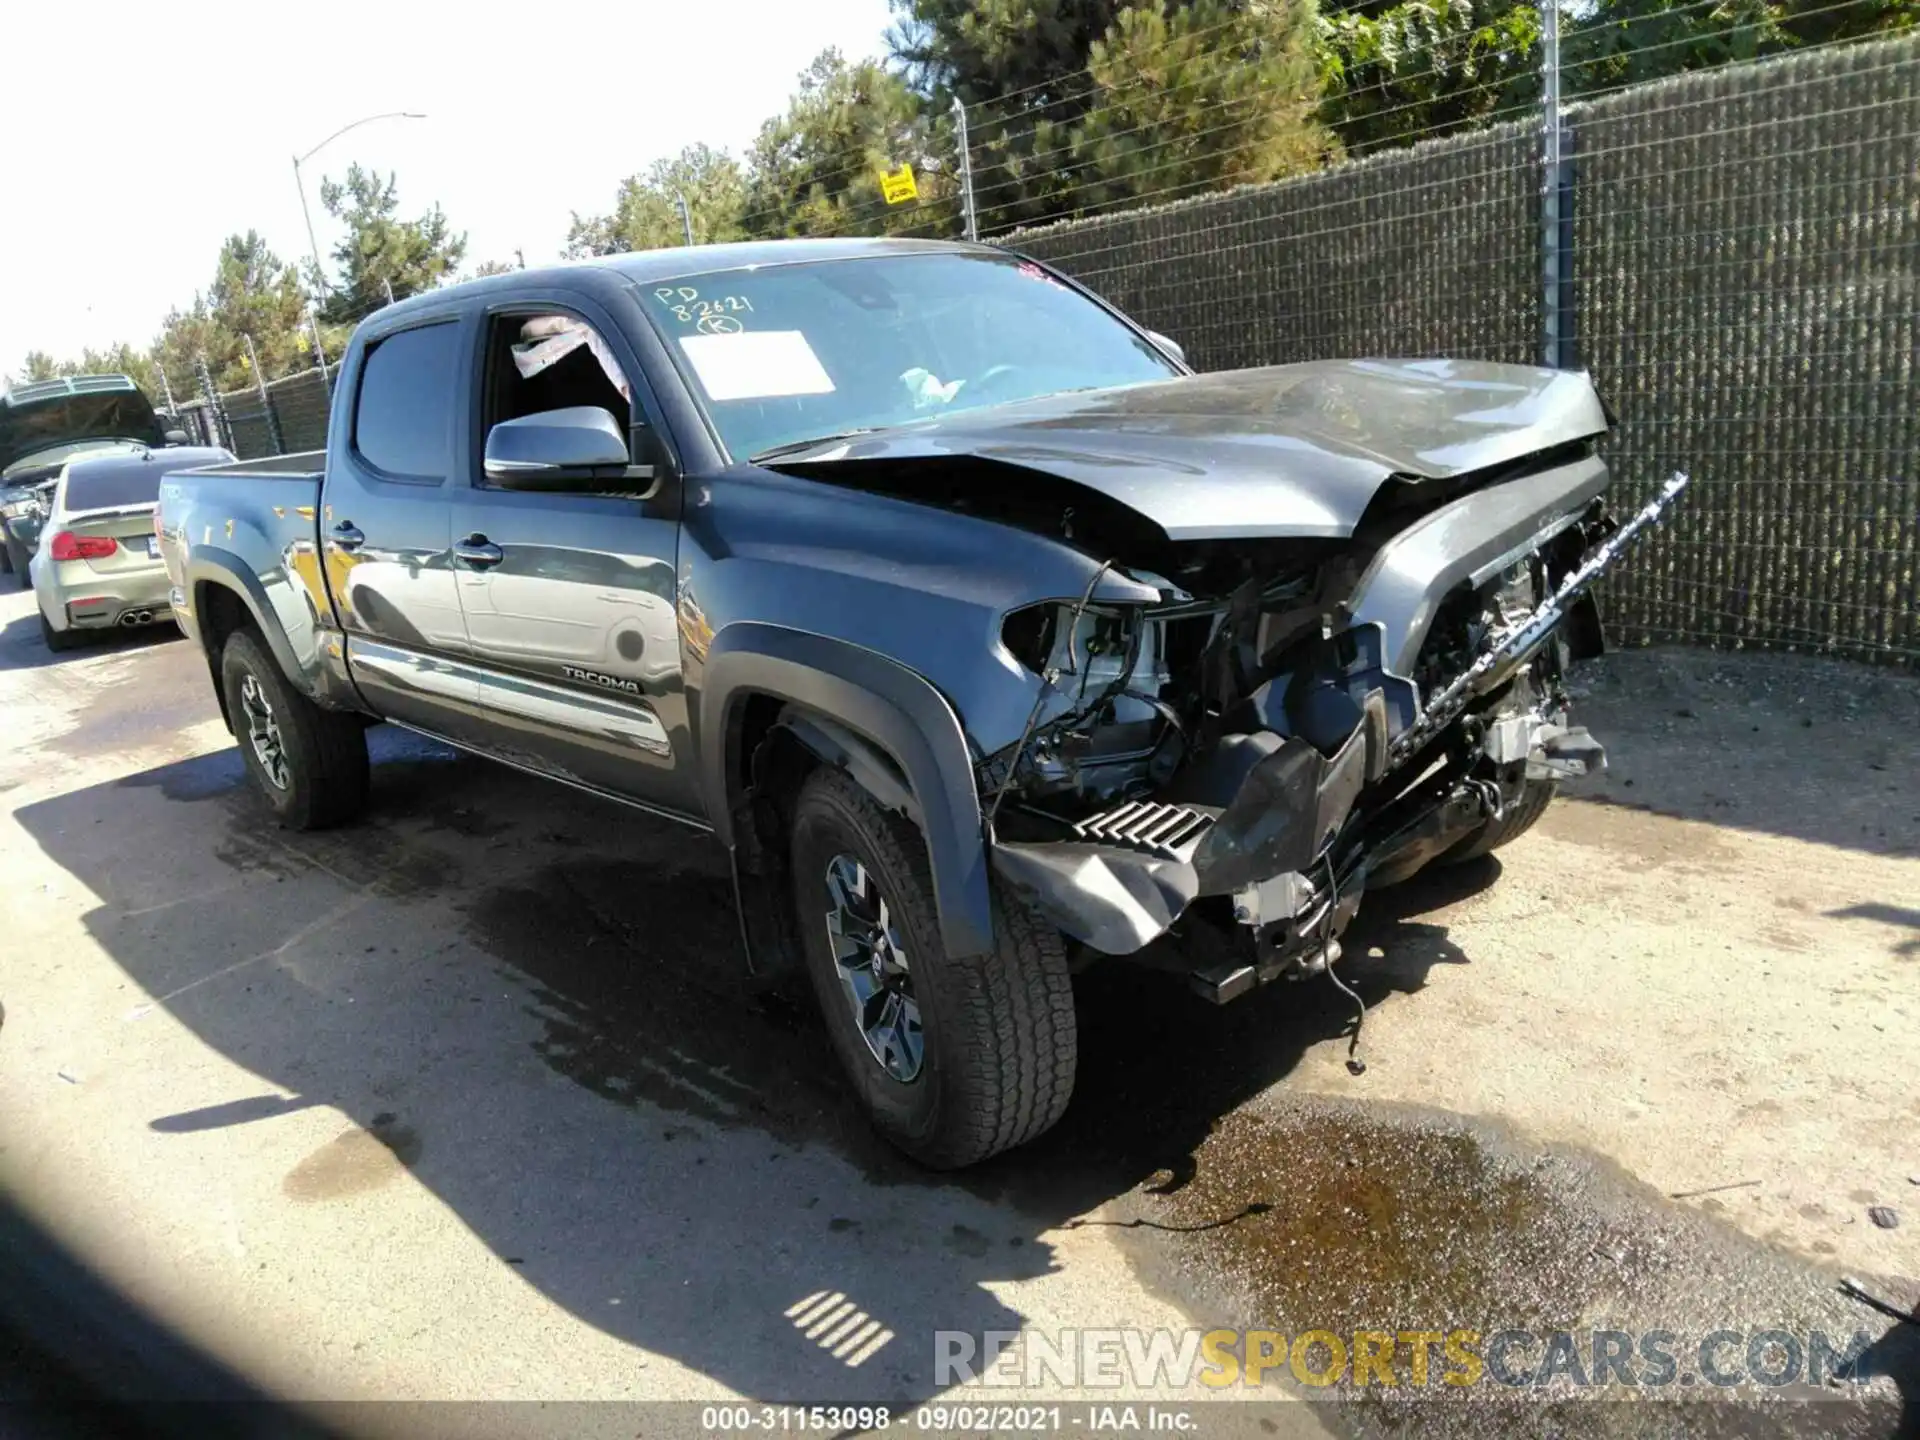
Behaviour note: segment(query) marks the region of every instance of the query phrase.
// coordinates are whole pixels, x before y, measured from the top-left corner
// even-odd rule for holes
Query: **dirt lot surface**
[[[722,855],[688,833],[384,729],[375,732],[375,808],[357,827],[313,837],[277,830],[247,792],[198,655],[170,634],[48,656],[24,595],[0,597],[0,868],[0,1180],[87,1262],[187,1334],[285,1394],[312,1398],[953,1400],[934,1375],[935,1332],[1212,1328],[1674,1332],[1687,1399],[1700,1335],[1768,1331],[1863,1336],[1875,1382],[1821,1389],[1833,1403],[1653,1407],[1565,1399],[1550,1413],[1560,1432],[1894,1433],[1920,1416],[1920,1334],[1841,1291],[1845,1274],[1898,1310],[1920,1299],[1920,684],[1837,664],[1658,652],[1615,656],[1581,674],[1583,714],[1614,762],[1500,856],[1367,897],[1341,969],[1368,1004],[1357,1077],[1347,1070],[1352,1005],[1325,982],[1278,987],[1215,1010],[1160,973],[1111,964],[1079,977],[1083,1056],[1073,1109],[1052,1137],[958,1179],[921,1174],[873,1141],[843,1095],[812,1014],[745,981]],[[1542,1429],[1542,1401],[1576,1393],[1564,1366],[1552,1385],[1329,1405],[1210,1405],[1203,1434]],[[1279,1367],[1261,1397],[1313,1393]],[[1546,1371],[1537,1345],[1509,1368]]]

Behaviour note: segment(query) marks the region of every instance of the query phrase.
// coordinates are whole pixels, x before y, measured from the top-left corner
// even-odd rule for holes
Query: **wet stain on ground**
[[[983,1234],[963,1224],[954,1224],[947,1237],[947,1246],[957,1253],[972,1258],[984,1257],[992,1247],[991,1241]]]
[[[237,749],[225,749],[127,776],[113,783],[126,789],[158,788],[166,799],[182,802],[202,801],[228,795],[247,783],[247,772]]]
[[[282,1189],[288,1198],[302,1202],[329,1201],[367,1192],[385,1186],[417,1162],[423,1147],[415,1131],[388,1113],[376,1116],[367,1128],[353,1127],[308,1155],[285,1176]]]
[[[239,873],[263,875],[280,881],[318,869],[355,887],[400,899],[433,894],[443,889],[456,874],[453,859],[420,843],[403,816],[384,815],[349,830],[302,834],[262,826],[247,797],[236,806],[226,834],[215,846],[214,857]]]
[[[210,684],[198,691],[166,686],[158,691],[141,686],[131,670],[124,677],[90,690],[86,707],[76,714],[71,728],[42,742],[46,750],[72,758],[85,758],[110,752],[131,751],[150,743],[156,733],[179,733],[204,722],[219,720],[219,707]]]
[[[1238,1223],[1194,1234],[1195,1250],[1244,1274],[1263,1313],[1284,1324],[1336,1330],[1470,1327],[1484,1332],[1512,1327],[1540,1330],[1569,1327],[1594,1306],[1615,1307],[1660,1264],[1658,1247],[1647,1234],[1581,1203],[1577,1193],[1585,1171],[1551,1154],[1495,1151],[1457,1120],[1384,1116],[1378,1107],[1304,1100],[1273,1113],[1230,1115],[1203,1149],[1193,1182],[1161,1203],[1171,1220],[1188,1225],[1262,1201],[1272,1208]]]

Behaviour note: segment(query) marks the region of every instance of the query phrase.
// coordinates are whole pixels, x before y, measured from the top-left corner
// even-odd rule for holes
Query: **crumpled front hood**
[[[1206,374],[1117,389],[1074,392],[957,413],[782,455],[769,468],[858,486],[862,465],[882,465],[897,480],[905,460],[973,456],[1058,477],[1116,500],[1160,527],[1171,540],[1350,536],[1377,490],[1388,478],[1439,479],[1510,463],[1532,453],[1599,435],[1609,426],[1604,408],[1585,374],[1468,361],[1356,359]],[[891,483],[889,492],[911,498],[911,487]]]

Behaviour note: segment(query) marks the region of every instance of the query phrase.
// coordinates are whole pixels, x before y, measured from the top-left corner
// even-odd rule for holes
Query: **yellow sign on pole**
[[[879,173],[884,201],[891,206],[918,199],[917,188],[910,164],[903,164],[897,171]]]

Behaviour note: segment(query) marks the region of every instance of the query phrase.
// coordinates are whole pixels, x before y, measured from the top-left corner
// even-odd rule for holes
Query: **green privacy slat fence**
[[[1574,107],[1576,316],[1582,357],[1622,417],[1608,445],[1623,511],[1675,467],[1689,469],[1696,484],[1671,521],[1642,546],[1606,596],[1613,633],[1624,638],[1798,649],[1920,665],[1920,323],[1920,39],[1911,37],[1693,74]],[[1004,242],[1055,263],[1182,343],[1202,369],[1258,365],[1337,355],[1434,354],[1528,362],[1538,353],[1540,289],[1538,128],[1529,123],[1446,139],[1276,184],[1014,234]]]
[[[1580,150],[1575,233],[1584,357],[1622,417],[1610,447],[1616,473],[1636,500],[1673,466],[1690,468],[1696,487],[1675,519],[1652,537],[1612,589],[1613,609],[1639,637],[1812,649],[1871,659],[1920,662],[1915,566],[1920,562],[1920,383],[1915,269],[1920,266],[1920,45],[1910,41],[1827,50],[1757,67],[1715,71],[1602,99],[1576,113]]]

